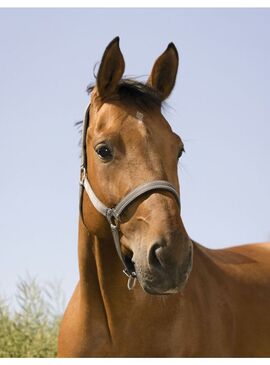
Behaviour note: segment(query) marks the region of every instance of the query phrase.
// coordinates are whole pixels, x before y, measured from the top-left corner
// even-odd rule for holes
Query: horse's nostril
[[[148,259],[149,265],[155,268],[162,268],[162,264],[160,260],[159,255],[160,249],[161,251],[163,246],[161,243],[157,242],[153,244],[149,251]]]

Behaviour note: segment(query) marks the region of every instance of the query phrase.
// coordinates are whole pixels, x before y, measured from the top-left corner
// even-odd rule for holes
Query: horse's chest
[[[232,347],[232,337],[233,329],[231,324],[232,320],[230,309],[226,301],[221,301],[216,298],[212,305],[208,309],[204,306],[200,306],[198,302],[188,306],[188,310],[184,303],[174,306],[170,306],[171,310],[157,310],[157,306],[150,311],[146,306],[140,310],[125,307],[121,312],[115,314],[111,312],[111,316],[105,322],[104,317],[95,316],[90,319],[87,315],[88,324],[84,329],[84,337],[86,341],[84,348],[89,356],[130,357],[181,357],[210,356],[230,356]]]

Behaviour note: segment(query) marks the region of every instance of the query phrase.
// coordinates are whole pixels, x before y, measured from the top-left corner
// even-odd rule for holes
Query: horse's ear
[[[124,72],[125,64],[123,56],[119,47],[119,37],[115,37],[109,44],[105,50],[102,59],[99,69],[97,77],[97,87],[99,96],[104,97],[108,96],[114,93],[117,87],[117,85],[121,78]]]
[[[164,101],[170,94],[175,84],[176,77],[178,68],[179,59],[177,50],[174,44],[170,43],[164,53],[159,56],[154,65],[151,73],[148,79],[147,83],[160,94]]]

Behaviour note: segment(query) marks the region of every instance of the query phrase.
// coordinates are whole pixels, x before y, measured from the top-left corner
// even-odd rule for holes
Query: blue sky
[[[0,9],[0,42],[1,46],[0,69],[0,131],[1,135],[0,154],[1,171],[0,190],[1,197],[0,214],[0,292],[10,296],[14,291],[16,280],[27,272],[43,281],[60,279],[68,298],[78,279],[77,246],[79,154],[78,135],[73,123],[81,119],[88,100],[85,90],[88,83],[93,81],[93,66],[101,59],[104,49],[111,39],[119,34],[121,48],[126,61],[126,75],[146,76],[150,71],[154,61],[172,40],[177,47],[181,59],[176,87],[168,101],[170,106],[165,115],[174,129],[183,139],[186,151],[179,168],[181,187],[182,215],[185,226],[191,237],[207,247],[218,248],[232,245],[270,240],[269,208],[270,186],[270,102],[270,9],[38,9]]]

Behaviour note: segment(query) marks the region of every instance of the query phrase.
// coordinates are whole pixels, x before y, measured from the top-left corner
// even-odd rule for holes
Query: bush
[[[0,357],[55,357],[57,352],[57,341],[59,325],[62,316],[64,305],[64,296],[58,284],[48,284],[42,287],[35,279],[28,277],[25,279],[21,279],[17,285],[16,290],[16,295],[15,308],[11,310],[9,304],[6,300],[0,299]]]

